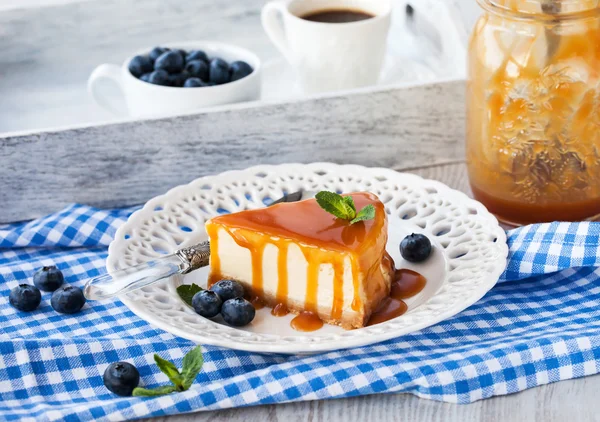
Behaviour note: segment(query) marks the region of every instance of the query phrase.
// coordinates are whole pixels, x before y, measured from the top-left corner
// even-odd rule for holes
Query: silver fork
[[[99,300],[106,299],[133,291],[152,284],[177,274],[186,274],[209,265],[210,245],[209,240],[189,247],[180,249],[173,253],[160,258],[90,279],[84,286],[84,295],[89,300]],[[281,203],[298,201],[313,198],[317,192],[299,191],[284,196],[268,206]]]

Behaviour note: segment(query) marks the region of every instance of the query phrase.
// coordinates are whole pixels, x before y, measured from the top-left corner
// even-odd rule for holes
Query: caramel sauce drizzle
[[[284,316],[288,314],[287,304],[288,288],[288,271],[287,264],[289,243],[284,243],[278,247],[278,283],[276,295],[277,304],[271,309],[271,314],[275,316]]]
[[[343,284],[344,266],[344,262],[342,259],[341,263],[339,260],[333,263],[334,277],[333,283],[334,291],[333,301],[331,313],[331,319],[336,320],[340,320],[342,314],[344,299]]]
[[[288,287],[288,268],[287,268],[288,250],[289,244],[284,244],[279,247],[278,254],[278,283],[276,295],[277,301],[283,305],[287,306]]]
[[[254,249],[251,254],[252,258],[252,289],[254,294],[258,297],[262,297],[264,292],[263,289],[263,259],[264,251],[266,243],[259,247]]]
[[[207,234],[209,235],[211,252],[210,257],[210,271],[207,286],[209,288],[214,284],[220,280],[221,276],[221,267],[220,258],[218,253],[219,245],[217,231],[218,233],[218,226],[212,225],[206,225]]]
[[[334,272],[333,281],[333,287],[334,293],[332,307],[329,317],[332,320],[340,320],[342,314],[344,299],[343,287],[344,265],[345,256],[315,248],[303,247],[301,249],[308,263],[307,272],[307,282],[305,302],[305,311],[301,313],[292,320],[291,325],[294,329],[305,332],[309,331],[313,331],[322,327],[323,323],[318,316],[318,295],[319,273],[322,265],[331,264]],[[315,321],[315,318],[321,321],[320,324]]]
[[[353,278],[354,296],[353,300],[351,304],[351,309],[355,311],[359,310],[361,306],[361,301],[359,291],[360,285],[359,287],[358,270],[358,264],[356,259],[351,259],[351,263]]]
[[[256,297],[261,298],[263,295],[263,257],[265,248],[267,244],[266,240],[261,238],[258,242],[248,239],[238,230],[228,230],[228,232],[234,239],[238,245],[247,249],[251,252],[252,272],[252,292]]]
[[[310,253],[313,251],[307,252],[306,248],[302,250],[308,263],[305,303],[304,308],[308,311],[314,313],[318,313],[317,303],[318,297],[318,283],[319,271],[321,263],[312,255],[316,255],[319,253]]]

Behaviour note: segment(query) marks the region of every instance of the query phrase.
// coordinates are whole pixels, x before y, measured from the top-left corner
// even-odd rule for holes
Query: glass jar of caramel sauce
[[[594,220],[600,217],[600,0],[477,0],[485,12],[476,24],[469,46],[467,93],[467,134],[466,147],[469,178],[474,196],[505,223],[516,225],[559,220],[568,221]]]

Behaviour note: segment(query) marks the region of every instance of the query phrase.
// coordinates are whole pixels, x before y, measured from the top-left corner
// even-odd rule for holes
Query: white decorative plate
[[[151,200],[119,228],[109,250],[107,265],[109,271],[131,266],[207,239],[203,222],[223,211],[233,212],[262,207],[287,193],[302,190],[332,190],[340,192],[370,191],[376,194],[385,205],[389,220],[389,240],[387,249],[394,259],[398,268],[410,268],[423,274],[428,280],[425,290],[407,301],[409,309],[406,314],[381,324],[349,331],[326,325],[320,330],[310,333],[296,332],[289,325],[292,315],[281,318],[273,317],[268,308],[260,310],[252,323],[243,329],[229,327],[219,320],[206,319],[198,315],[180,299],[175,290],[180,283],[206,284],[207,269],[199,270],[185,276],[178,276],[119,297],[135,314],[152,324],[173,334],[200,343],[250,351],[294,354],[334,350],[376,343],[422,329],[457,314],[477,301],[494,286],[505,267],[508,251],[505,234],[494,217],[479,203],[441,183],[387,169],[324,163],[256,167],[200,178],[187,185],[177,187]],[[398,246],[403,237],[413,232],[423,232],[433,241],[435,253],[423,264],[410,264],[400,257]]]

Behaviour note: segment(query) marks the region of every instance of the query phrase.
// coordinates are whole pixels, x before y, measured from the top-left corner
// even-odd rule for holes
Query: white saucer
[[[270,60],[264,63],[263,67],[261,101],[280,101],[300,98],[306,95],[302,91],[299,85],[297,77],[293,68],[284,58],[280,57]],[[388,54],[385,59],[380,80],[376,86],[381,86],[392,85],[400,83],[422,83],[433,82],[440,77],[428,67],[418,62],[404,57],[400,57]]]
[[[189,184],[177,187],[151,200],[119,228],[109,248],[107,267],[109,271],[134,265],[207,239],[204,227],[205,220],[226,210],[230,212],[263,207],[268,198],[280,198],[284,193],[302,190],[340,190],[344,192],[367,191],[375,193],[385,205],[389,223],[389,241],[387,249],[394,259],[398,268],[412,268],[428,278],[427,288],[409,301],[407,314],[377,325],[348,331],[330,325],[311,333],[296,332],[289,325],[289,319],[270,316],[268,308],[261,310],[251,324],[242,328],[233,328],[217,320],[206,319],[198,315],[179,298],[175,288],[181,283],[196,283],[206,287],[206,271],[196,271],[184,277],[180,276],[135,291],[120,298],[135,314],[157,327],[176,335],[200,343],[264,353],[308,353],[340,349],[372,344],[413,332],[453,316],[474,303],[493,287],[505,267],[508,250],[505,233],[483,205],[438,182],[386,169],[323,163],[255,167],[201,178]],[[426,234],[435,246],[435,254],[423,264],[411,264],[401,259],[398,250],[399,241],[412,231]]]

